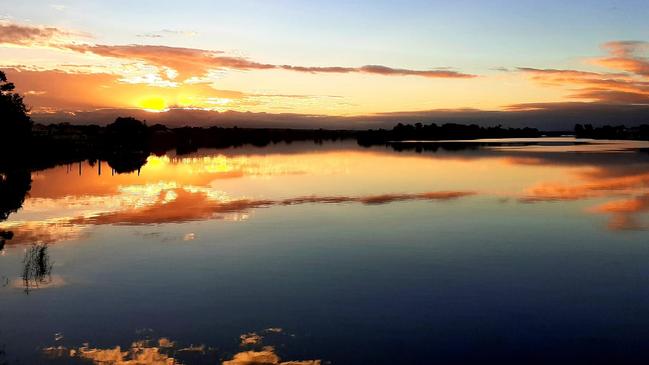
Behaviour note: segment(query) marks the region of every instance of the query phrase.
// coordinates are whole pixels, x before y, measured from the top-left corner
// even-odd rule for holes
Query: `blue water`
[[[87,342],[95,349],[128,348],[134,340],[168,338],[177,342],[177,347],[204,344],[208,350],[186,357],[183,363],[219,363],[242,351],[257,351],[269,344],[283,361],[320,359],[331,364],[483,364],[541,364],[646,363],[649,359],[649,235],[642,225],[647,215],[640,209],[633,218],[642,224],[616,229],[608,224],[609,216],[592,212],[591,206],[642,196],[647,186],[639,176],[649,172],[649,158],[636,151],[605,156],[622,163],[629,153],[637,154],[632,173],[612,174],[613,178],[632,177],[632,185],[573,200],[526,201],[525,188],[511,190],[509,195],[495,192],[499,184],[485,187],[480,173],[470,174],[477,194],[449,200],[405,200],[376,205],[353,202],[276,205],[246,209],[246,218],[226,217],[146,224],[85,224],[83,233],[67,240],[47,242],[49,258],[54,262],[50,279],[28,293],[19,285],[24,253],[30,242],[7,244],[0,259],[0,272],[9,282],[0,292],[0,339],[7,363],[83,363],[79,356],[45,356],[42,349],[53,346],[75,349]],[[428,180],[426,160],[441,158],[436,153],[399,153],[382,149],[373,153],[371,164],[384,158],[411,159],[412,173]],[[236,179],[250,179],[253,189],[265,185],[264,198],[287,187],[271,187],[277,176],[234,177],[225,184],[237,185]],[[576,169],[602,169],[595,158],[586,163],[567,163],[559,173],[577,186]],[[320,183],[330,185],[364,183],[363,177],[350,171],[331,174]],[[250,332],[265,333],[261,344],[240,346],[239,335]],[[536,181],[545,179],[539,164],[505,167],[523,170]],[[274,153],[272,149],[250,152],[229,150],[230,157],[246,154],[252,160]],[[484,151],[485,157],[499,163],[512,156],[505,152]],[[384,193],[411,191],[403,186],[380,185]],[[24,208],[37,217],[44,208],[29,205],[29,196]],[[343,154],[326,157],[334,160],[357,147],[339,146]],[[554,169],[563,157],[559,154],[547,164]],[[295,179],[306,179],[315,173],[298,173]],[[272,334],[264,329],[279,327],[283,332]],[[296,196],[311,195],[304,191],[296,191]],[[305,185],[295,180],[296,190]]]

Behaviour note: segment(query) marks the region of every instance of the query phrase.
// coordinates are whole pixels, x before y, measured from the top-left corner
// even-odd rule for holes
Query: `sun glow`
[[[154,112],[162,112],[167,110],[168,106],[166,100],[160,97],[148,97],[141,100],[137,103],[139,107],[147,111]]]

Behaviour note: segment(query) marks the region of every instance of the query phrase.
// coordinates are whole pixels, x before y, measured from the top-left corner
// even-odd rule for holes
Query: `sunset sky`
[[[86,113],[127,109],[135,113],[184,109],[194,111],[288,113],[348,118],[350,124],[365,116],[405,115],[409,113],[496,112],[500,114],[587,107],[593,110],[633,110],[649,117],[649,4],[646,0],[628,1],[327,1],[252,0],[230,1],[40,1],[4,2],[0,9],[0,67],[25,95],[35,120],[56,116],[65,120]]]

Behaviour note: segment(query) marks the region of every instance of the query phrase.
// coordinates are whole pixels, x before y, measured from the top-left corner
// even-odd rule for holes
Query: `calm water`
[[[350,143],[276,145],[271,147],[200,151],[191,155],[150,157],[139,173],[113,174],[108,164],[73,164],[31,173],[32,184],[22,209],[0,224],[0,231],[13,231],[14,238],[6,241],[0,257],[0,364],[62,363],[128,364],[272,364],[297,360],[305,364],[372,364],[587,363],[628,364],[649,362],[649,152],[649,143],[629,142],[574,143],[572,139],[548,139],[539,144],[401,144],[398,148],[362,148]]]

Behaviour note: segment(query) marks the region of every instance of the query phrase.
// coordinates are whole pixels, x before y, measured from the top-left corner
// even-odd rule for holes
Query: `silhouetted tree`
[[[397,141],[416,140],[448,140],[467,139],[490,138],[523,138],[540,137],[541,133],[537,129],[529,128],[504,128],[500,125],[489,127],[484,127],[474,124],[466,125],[462,124],[450,123],[439,125],[434,123],[426,125],[419,123],[412,125],[399,123],[390,130],[383,129],[362,131],[357,133],[357,140],[360,145],[367,146]]]
[[[32,122],[30,118],[27,114],[28,109],[23,102],[23,97],[17,93],[14,93],[15,85],[8,81],[4,72],[0,70],[0,142],[1,148],[14,148],[26,142],[31,135]]]
[[[120,173],[127,173],[137,170],[145,164],[149,153],[149,140],[150,134],[149,129],[144,122],[131,117],[119,117],[111,124],[106,127],[106,144],[104,150],[103,157],[115,172]]]
[[[16,148],[26,146],[31,136],[32,122],[27,114],[28,110],[23,101],[22,97],[18,93],[14,93],[15,85],[8,81],[4,72],[0,70],[0,153],[7,159],[1,163],[2,167],[0,171],[0,221],[4,221],[13,213],[20,209],[28,192],[31,188],[31,174],[27,169],[14,167],[20,155],[19,153],[9,156],[10,152],[14,153]],[[5,241],[13,238],[13,232],[0,230],[0,250],[4,247]],[[7,169],[6,162],[13,167]]]
[[[130,117],[118,117],[115,121],[106,127],[106,135],[109,146],[113,150],[121,148],[142,150],[146,149],[148,137],[148,129],[145,123],[134,118]]]
[[[574,130],[576,137],[582,138],[605,139],[643,140],[649,140],[649,125],[645,124],[632,127],[627,127],[622,125],[614,126],[606,125],[599,127],[593,127],[590,123],[583,126],[580,124],[576,124]]]

